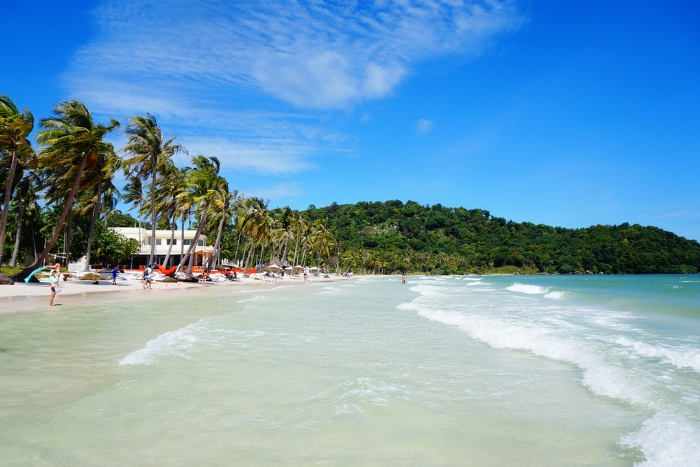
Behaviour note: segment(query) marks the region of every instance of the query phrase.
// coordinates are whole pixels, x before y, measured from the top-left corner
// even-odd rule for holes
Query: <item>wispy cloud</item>
[[[493,36],[516,27],[521,20],[511,0],[377,0],[373,2],[344,2],[265,0],[226,2],[211,0],[108,0],[95,11],[100,31],[96,40],[79,51],[75,64],[76,76],[97,75],[162,80],[190,87],[229,86],[246,89],[256,89],[301,107],[322,108],[342,107],[364,99],[383,97],[390,93],[417,62],[446,54],[479,55]]]
[[[419,119],[414,125],[414,130],[418,133],[427,133],[431,131],[435,126],[433,122],[427,119]]]
[[[228,169],[283,175],[313,168],[315,156],[353,152],[353,141],[327,118],[328,109],[348,109],[365,100],[387,97],[403,79],[425,61],[450,54],[477,57],[497,35],[517,28],[522,20],[513,0],[388,0],[335,2],[320,0],[245,0],[228,3],[216,0],[104,0],[93,13],[98,26],[95,38],[78,51],[70,68],[63,77],[71,96],[83,100],[99,115],[122,117],[151,112],[192,152],[218,156]]]

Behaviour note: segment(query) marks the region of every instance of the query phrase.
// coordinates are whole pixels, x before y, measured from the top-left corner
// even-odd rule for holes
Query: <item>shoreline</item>
[[[56,295],[54,308],[49,306],[50,290],[48,281],[42,279],[40,284],[34,283],[27,284],[21,283],[0,287],[0,318],[25,312],[61,311],[62,307],[109,301],[126,301],[169,297],[181,293],[221,293],[235,291],[241,292],[279,287],[304,285],[303,279],[288,279],[269,281],[251,278],[242,278],[235,282],[219,282],[213,281],[206,284],[181,282],[175,283],[153,282],[153,289],[143,289],[141,281],[131,280],[119,280],[115,286],[108,280],[95,284],[91,281],[72,280],[61,282],[61,292]],[[354,280],[350,278],[331,276],[327,278],[309,278],[309,284]]]

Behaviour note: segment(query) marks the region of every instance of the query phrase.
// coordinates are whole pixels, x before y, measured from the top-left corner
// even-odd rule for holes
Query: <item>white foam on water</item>
[[[197,339],[194,334],[196,330],[200,330],[203,326],[203,320],[174,331],[167,332],[147,342],[145,347],[133,352],[119,360],[118,364],[121,366],[130,365],[151,365],[161,357],[167,355],[176,355],[183,358],[187,358],[186,352],[192,349]]]
[[[637,465],[645,467],[688,466],[700,466],[700,425],[683,418],[685,410],[674,402],[659,395],[658,389],[678,391],[669,374],[654,372],[644,367],[640,357],[661,358],[680,368],[692,368],[697,371],[700,364],[700,353],[691,349],[673,349],[622,338],[609,338],[609,332],[620,329],[635,332],[625,321],[630,313],[624,313],[576,307],[566,308],[532,304],[524,305],[496,289],[484,289],[493,295],[481,295],[482,299],[472,293],[476,289],[464,287],[461,294],[453,288],[426,285],[410,288],[421,295],[411,302],[400,304],[397,308],[403,310],[414,310],[427,319],[458,327],[471,337],[498,349],[525,350],[537,355],[576,365],[582,370],[581,383],[594,393],[638,404],[654,410],[657,414],[645,421],[640,429],[621,438],[620,444],[639,449],[647,459]],[[566,296],[566,292],[549,292],[551,288],[517,283],[507,288],[508,291],[542,296],[550,299]],[[504,300],[497,306],[493,300]]]
[[[257,295],[250,298],[237,301],[237,303],[252,302],[256,302],[264,300],[267,297],[263,296],[257,296]]]
[[[514,292],[529,294],[544,294],[548,293],[551,287],[544,287],[533,285],[523,284],[517,283],[505,288],[508,290]]]
[[[652,345],[645,343],[631,340],[624,337],[616,339],[616,343],[629,348],[639,355],[650,358],[660,358],[666,360],[673,365],[679,368],[691,368],[697,372],[700,372],[700,353],[696,350],[677,350],[671,349],[661,346]]]
[[[658,413],[649,419],[643,422],[642,427],[638,430],[622,437],[620,444],[638,448],[645,456],[646,460],[635,465],[638,467],[664,467],[668,466],[681,467],[697,467],[700,463],[700,432],[692,425],[679,419],[673,415],[664,413]]]
[[[646,388],[637,383],[620,368],[606,363],[602,357],[590,346],[583,342],[567,341],[550,334],[549,330],[530,325],[517,325],[501,319],[470,316],[455,312],[430,310],[417,306],[418,314],[432,320],[458,327],[472,337],[498,349],[526,350],[540,356],[574,364],[583,370],[582,383],[595,393],[632,402],[645,404],[650,400]],[[401,304],[400,309],[408,309],[412,304]]]
[[[566,292],[562,291],[553,291],[545,294],[544,293],[544,298],[553,299],[560,299],[565,298],[566,294]]]

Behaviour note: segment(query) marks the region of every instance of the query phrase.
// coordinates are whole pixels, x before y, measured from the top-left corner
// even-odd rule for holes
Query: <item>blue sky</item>
[[[243,2],[113,0],[48,2],[29,0],[3,6],[7,37],[1,48],[5,66],[0,78],[0,90],[40,118],[49,114],[53,103],[70,98],[81,99],[101,119],[112,117],[124,122],[129,115],[154,113],[168,135],[174,135],[191,153],[218,156],[231,185],[246,193],[270,198],[273,205],[306,206],[394,199],[484,209],[507,219],[571,227],[628,222],[659,226],[690,238],[700,239],[700,27],[700,3],[651,1],[585,2],[538,1],[386,0],[346,2],[260,0]]]

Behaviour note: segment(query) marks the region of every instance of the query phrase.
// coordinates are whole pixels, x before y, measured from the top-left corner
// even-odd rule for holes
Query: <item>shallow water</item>
[[[700,276],[666,276],[570,277],[470,277],[410,278],[407,286],[390,277],[215,295],[79,306],[43,313],[12,316],[0,320],[0,465],[319,465],[514,465],[700,465]]]

